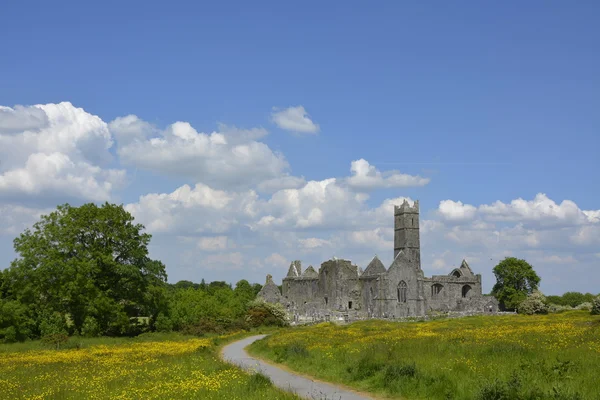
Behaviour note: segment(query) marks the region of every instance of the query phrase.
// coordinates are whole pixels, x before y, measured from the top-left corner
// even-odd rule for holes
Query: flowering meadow
[[[0,345],[0,399],[225,399],[229,400],[264,399],[298,399],[293,395],[282,392],[275,388],[261,375],[249,375],[234,367],[219,360],[217,343],[234,338],[220,337],[210,339],[185,337],[176,335],[161,339],[151,335],[145,339],[81,339],[75,348],[63,350],[31,349],[40,343]]]
[[[481,316],[420,322],[393,322],[373,320],[338,326],[331,323],[281,331],[253,344],[249,349],[251,353],[288,366],[292,369],[328,381],[343,383],[356,389],[392,398],[423,399],[600,399],[600,316],[593,316],[584,311],[572,311],[559,314],[527,316],[523,315]]]

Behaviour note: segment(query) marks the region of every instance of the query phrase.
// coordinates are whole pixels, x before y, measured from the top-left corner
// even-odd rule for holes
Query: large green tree
[[[106,203],[100,206],[90,203],[75,208],[67,204],[59,206],[56,211],[41,217],[41,220],[14,240],[14,248],[19,257],[13,261],[3,277],[6,297],[28,306],[39,320],[44,315],[58,312],[70,318],[76,331],[80,331],[85,322],[98,324],[101,334],[122,334],[126,332],[131,318],[142,316],[155,317],[166,305],[164,300],[166,280],[165,266],[159,261],[151,260],[148,256],[148,245],[152,235],[143,232],[144,227],[140,224],[135,224],[133,216],[120,205]]]
[[[537,289],[541,279],[536,273],[531,265],[523,259],[518,259],[514,257],[507,257],[494,267],[493,271],[497,281],[492,290],[492,294],[497,298],[500,303],[501,308],[505,310],[515,310],[520,303],[530,294]]]

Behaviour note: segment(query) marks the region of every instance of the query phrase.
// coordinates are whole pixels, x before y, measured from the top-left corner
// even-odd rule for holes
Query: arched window
[[[374,292],[372,287],[369,288],[370,299],[374,299]]]
[[[437,283],[433,285],[432,284],[431,290],[432,288],[432,298],[438,298],[443,289],[443,285]]]
[[[405,281],[400,281],[400,282],[397,289],[398,301],[398,302],[405,303],[407,302],[407,285]]]
[[[469,297],[469,293],[471,290],[471,286],[469,285],[464,285],[462,288],[462,297],[465,298]]]
[[[456,271],[453,271],[452,276],[457,277],[455,278],[460,278],[461,276],[460,272],[458,270],[454,270]]]

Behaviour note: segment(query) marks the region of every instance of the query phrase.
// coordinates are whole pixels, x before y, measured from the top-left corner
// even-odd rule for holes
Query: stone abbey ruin
[[[266,283],[258,295],[266,301],[281,304],[296,318],[307,318],[320,319],[343,315],[352,319],[369,318],[396,318],[424,316],[432,312],[457,312],[472,313],[497,312],[498,304],[495,298],[482,295],[481,275],[473,273],[466,261],[448,275],[436,275],[426,278],[421,267],[419,221],[419,205],[417,200],[412,206],[405,200],[402,205],[394,207],[394,260],[387,270],[376,255],[363,272],[348,260],[334,259],[323,262],[318,272],[311,266],[302,272],[300,261],[293,261],[282,284],[282,292],[273,281],[271,275],[267,275]]]

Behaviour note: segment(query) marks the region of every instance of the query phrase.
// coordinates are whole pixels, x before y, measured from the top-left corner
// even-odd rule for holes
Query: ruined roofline
[[[406,198],[400,206],[396,205],[394,207],[394,215],[396,215],[404,213],[419,213],[419,201],[415,200],[412,206],[409,203]]]

